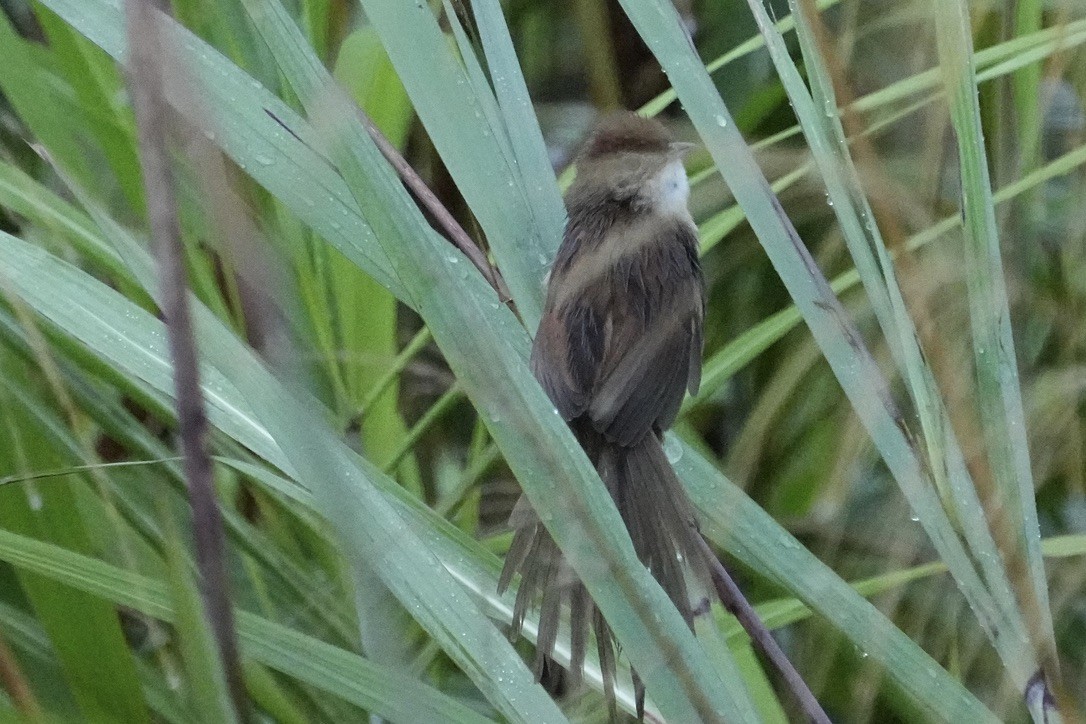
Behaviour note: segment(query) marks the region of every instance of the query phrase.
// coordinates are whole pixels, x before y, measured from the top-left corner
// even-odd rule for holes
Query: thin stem
[[[511,297],[504,281],[497,269],[492,267],[482,251],[394,146],[382,133],[362,109],[355,105],[355,110],[361,122],[386,160],[392,165],[401,180],[415,199],[430,215],[431,222],[439,228],[450,242],[464,253],[497,293],[503,304],[511,304]],[[309,145],[279,118],[269,111],[264,111],[287,132],[300,142]]]
[[[15,656],[0,631],[0,684],[7,693],[15,707],[24,720],[31,723],[45,722],[46,718],[31,689],[27,679],[23,673]]]
[[[830,720],[805,682],[784,653],[728,572],[699,532],[697,538],[709,564],[714,586],[722,605],[735,616],[750,637],[754,646],[778,671],[807,720],[819,724],[830,724]]]
[[[499,458],[500,452],[496,444],[490,444],[485,449],[465,470],[457,486],[435,504],[434,508],[436,513],[443,517],[448,517],[459,504],[463,502],[465,496],[476,484],[483,475]]]
[[[240,721],[248,721],[248,708],[230,600],[230,583],[225,564],[225,545],[222,518],[214,492],[211,461],[207,448],[208,423],[203,401],[197,355],[188,300],[187,279],[169,147],[169,109],[162,92],[165,85],[162,42],[156,9],[150,0],[127,0],[125,4],[129,53],[129,85],[138,131],[138,142],[148,216],[159,269],[159,304],[166,322],[173,363],[179,434],[192,513],[196,560],[206,617],[213,632],[233,707]]]
[[[356,106],[358,117],[385,158],[393,167],[405,185],[419,203],[429,214],[433,221],[453,244],[468,257],[499,295],[503,304],[510,301],[511,297],[503,279],[497,269],[490,264],[483,252],[395,147],[384,135],[364,110]]]
[[[183,457],[167,457],[158,459],[144,460],[119,461],[72,466],[22,475],[16,475],[0,477],[0,486],[38,480],[53,478],[84,472],[100,470],[106,468],[114,468],[159,465],[181,461]]]
[[[382,465],[382,471],[388,475],[394,470],[418,441],[443,414],[456,402],[463,397],[464,393],[458,384],[454,384],[429,408],[410,430],[395,453],[390,457],[389,461]]]
[[[348,430],[356,430],[361,424],[361,418],[366,412],[384,393],[412,359],[433,339],[428,327],[423,327],[398,354],[390,366],[372,386],[347,424]]]
[[[581,36],[581,44],[587,69],[589,91],[595,106],[604,111],[611,111],[622,107],[622,89],[620,81],[619,64],[614,45],[610,19],[606,0],[574,0],[574,17]]]

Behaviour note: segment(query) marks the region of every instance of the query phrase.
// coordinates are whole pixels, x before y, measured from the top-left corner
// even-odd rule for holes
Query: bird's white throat
[[[687,203],[690,190],[685,170],[681,160],[676,159],[665,166],[653,181],[653,189],[658,213],[688,215]]]

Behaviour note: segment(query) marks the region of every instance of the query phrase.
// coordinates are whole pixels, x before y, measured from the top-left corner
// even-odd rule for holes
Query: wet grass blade
[[[878,218],[866,195],[850,155],[827,59],[822,57],[816,30],[806,12],[795,0],[791,2],[812,91],[808,92],[779,35],[775,33],[759,0],[749,2],[808,142],[817,168],[826,183],[829,197],[859,275],[899,371],[906,382],[922,430],[931,478],[960,527],[984,578],[985,590],[962,589],[968,600],[977,601],[989,596],[1001,615],[993,621],[998,628],[988,634],[1011,670],[1032,658],[1031,652],[1022,646],[1024,624],[959,445],[933,375],[927,363],[897,280],[897,274],[878,222],[896,224],[886,208]]]
[[[997,722],[997,718],[953,677],[881,613],[809,551],[741,490],[729,481],[709,462],[686,445],[675,466],[700,514],[705,535],[747,565],[789,591],[843,634],[862,652],[882,664],[885,672],[933,721]]]
[[[238,628],[243,651],[269,667],[394,721],[441,721],[482,723],[491,721],[444,694],[399,672],[375,665],[358,656],[241,610],[238,616]],[[0,558],[20,568],[118,605],[127,606],[164,621],[173,622],[177,614],[164,584],[84,555],[0,529]]]
[[[997,530],[1012,579],[1025,610],[1031,641],[1045,665],[1057,667],[1053,628],[1039,528],[1016,355],[987,158],[976,91],[976,76],[968,9],[960,0],[933,3],[943,84],[950,102],[951,120],[958,146],[961,177],[961,200],[965,231],[965,267],[977,378],[977,396],[990,472],[998,492],[1007,530]],[[1037,671],[1012,671],[1015,681],[1025,691]]]

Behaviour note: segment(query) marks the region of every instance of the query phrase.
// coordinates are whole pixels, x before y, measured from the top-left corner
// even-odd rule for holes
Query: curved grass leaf
[[[689,446],[685,446],[676,466],[700,514],[703,530],[708,537],[747,565],[789,590],[852,641],[858,649],[883,665],[886,674],[932,721],[955,722],[997,722],[997,718],[967,690],[848,584],[834,573],[743,492]]]
[[[243,652],[267,666],[360,706],[378,715],[400,722],[447,721],[483,723],[489,721],[461,703],[403,674],[374,664],[358,656],[244,611],[238,611],[238,633]],[[118,605],[129,607],[164,621],[173,622],[177,614],[164,584],[84,555],[0,529],[0,559],[20,568]]]
[[[946,565],[940,562],[932,562],[904,569],[893,571],[850,583],[855,591],[866,598],[930,577],[947,572]],[[768,628],[773,629],[780,628],[809,618],[815,613],[798,599],[789,598],[767,601],[758,605],[756,609]],[[1042,548],[1045,558],[1066,558],[1086,556],[1086,535],[1067,535],[1042,539]],[[741,626],[731,618],[724,622],[724,631],[730,642],[743,639],[747,636]]]

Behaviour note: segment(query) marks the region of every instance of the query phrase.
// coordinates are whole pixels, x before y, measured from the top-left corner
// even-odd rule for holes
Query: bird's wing
[[[633,445],[652,429],[663,430],[673,423],[687,389],[697,389],[700,379],[704,296],[697,256],[696,232],[686,224],[674,222],[658,230],[661,236],[657,243],[644,244],[634,253],[625,255],[612,267],[611,276],[613,303],[609,310],[607,343],[587,412],[597,430],[621,445]]]
[[[607,325],[609,298],[606,287],[599,280],[606,275],[599,239],[607,233],[585,229],[572,223],[568,227],[550,276],[547,299],[532,349],[531,370],[565,420],[571,420],[583,414],[588,406],[607,343],[608,330]]]

